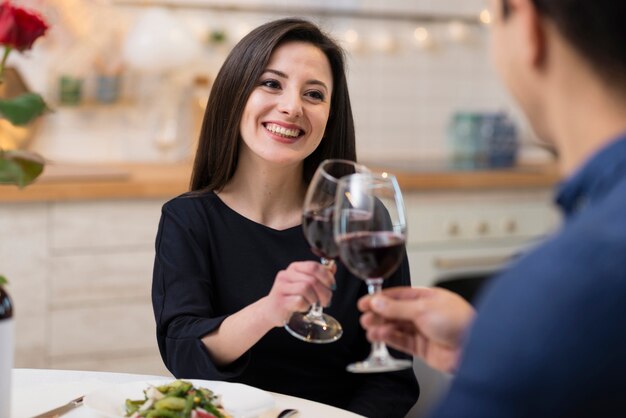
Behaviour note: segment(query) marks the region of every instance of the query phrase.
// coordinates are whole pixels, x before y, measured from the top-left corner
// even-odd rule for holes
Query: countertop
[[[7,185],[0,185],[0,202],[22,202],[146,198],[171,198],[188,190],[191,166],[188,162],[177,164],[126,164],[92,165],[52,164],[47,165],[41,177],[34,183],[23,189]],[[371,169],[387,171],[396,175],[402,189],[406,191],[426,191],[449,190],[456,191],[500,189],[551,188],[560,180],[556,167],[551,165],[526,166],[495,170],[460,170],[439,166],[396,164],[392,163],[380,164],[370,163]]]

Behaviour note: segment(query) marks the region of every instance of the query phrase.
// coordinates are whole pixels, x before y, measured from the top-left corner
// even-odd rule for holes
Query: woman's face
[[[266,67],[258,81],[247,102],[242,117],[240,131],[243,141],[239,158],[251,158],[282,165],[300,163],[317,148],[323,137],[330,110],[330,102],[333,85],[332,73],[329,61],[321,50],[309,43],[294,41],[283,44],[274,50]]]

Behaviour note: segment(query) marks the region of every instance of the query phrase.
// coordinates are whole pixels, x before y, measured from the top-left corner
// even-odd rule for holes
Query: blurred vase
[[[123,56],[125,61],[131,68],[148,73],[158,74],[183,67],[198,57],[201,51],[200,44],[190,29],[169,10],[161,8],[151,8],[142,13],[128,33],[123,48]]]
[[[13,364],[14,342],[14,334],[13,309],[11,300],[5,289],[0,284],[0,417],[10,417],[11,387],[11,377]]]
[[[37,118],[28,124],[23,126],[16,126],[12,124],[6,119],[0,118],[0,148],[5,150],[22,149],[27,148],[33,139],[41,122],[41,118]],[[9,99],[31,91],[15,68],[5,68],[4,81],[0,85],[0,98]]]

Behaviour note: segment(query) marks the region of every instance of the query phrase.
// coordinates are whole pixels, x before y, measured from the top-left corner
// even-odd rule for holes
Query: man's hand
[[[465,335],[475,314],[474,310],[468,302],[456,294],[441,288],[424,288],[396,287],[383,290],[381,294],[361,298],[358,303],[359,308],[363,313],[360,322],[367,332],[367,338],[371,341],[383,341],[392,347],[421,358],[433,368],[446,372],[452,372],[456,367]]]

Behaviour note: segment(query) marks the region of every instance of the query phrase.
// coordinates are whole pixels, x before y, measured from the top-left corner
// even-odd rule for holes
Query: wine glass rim
[[[362,170],[358,173],[369,173],[371,172],[368,167],[355,161],[344,159],[327,159],[323,161],[319,164],[319,170],[322,176],[328,180],[337,183],[342,179],[331,175],[326,171],[325,166],[332,163],[342,163],[353,166]],[[356,172],[352,174],[357,174]]]
[[[397,183],[397,179],[395,175],[387,172],[373,172],[369,170],[365,172],[360,172],[347,175],[338,180],[341,182],[348,183],[350,178],[363,177],[367,177],[372,178],[378,180],[390,181],[393,183]]]

